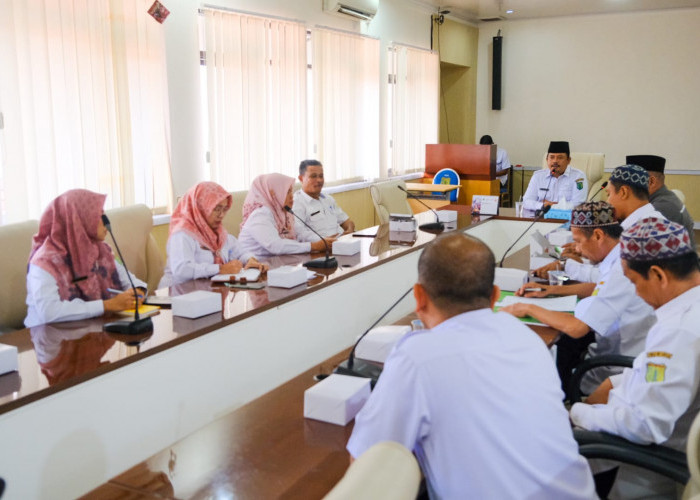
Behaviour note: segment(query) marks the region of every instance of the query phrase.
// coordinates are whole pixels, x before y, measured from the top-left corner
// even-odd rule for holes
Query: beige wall
[[[549,140],[569,140],[574,151],[605,152],[607,169],[623,164],[625,154],[657,154],[667,158],[667,170],[699,170],[700,138],[700,68],[696,51],[700,44],[700,8],[646,12],[485,23],[480,26],[477,95],[477,136],[488,132],[508,151],[512,162],[538,166]],[[490,73],[488,69],[492,39],[500,28],[503,36],[503,110],[490,110]]]
[[[439,139],[441,143],[460,143],[471,144],[475,142],[476,124],[476,89],[478,45],[478,28],[447,19],[438,29],[436,24],[434,35],[434,49],[439,50],[441,63],[440,122]]]

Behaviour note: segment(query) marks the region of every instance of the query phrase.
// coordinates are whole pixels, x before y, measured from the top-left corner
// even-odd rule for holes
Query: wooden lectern
[[[461,205],[471,205],[472,195],[491,195],[498,196],[500,192],[499,182],[496,176],[496,155],[497,149],[496,145],[444,144],[426,144],[426,151],[425,172],[431,180],[438,171],[444,168],[451,168],[459,174],[461,182],[461,187],[458,198],[457,203]]]

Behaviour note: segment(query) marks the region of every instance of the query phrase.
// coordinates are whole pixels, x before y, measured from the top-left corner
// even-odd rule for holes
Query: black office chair
[[[595,368],[606,366],[632,367],[634,359],[634,357],[622,355],[614,355],[604,355],[596,356],[586,359],[579,364],[577,366],[572,373],[567,392],[567,398],[571,404],[581,401],[581,390],[580,385],[585,373]]]
[[[1,498],[4,492],[5,486],[5,482],[1,477],[0,480],[0,498]]]

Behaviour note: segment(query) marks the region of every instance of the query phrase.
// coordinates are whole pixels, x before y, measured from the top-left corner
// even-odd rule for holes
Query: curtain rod
[[[322,25],[315,25],[314,27],[318,29],[322,29],[356,36],[376,40],[380,40],[380,38],[351,31]]]
[[[433,53],[437,53],[437,51],[426,48],[420,47],[414,45],[406,44],[404,43],[391,41],[389,44],[391,46],[397,46],[409,48],[426,52]]]
[[[205,10],[217,11],[222,12],[246,15],[263,18],[297,23],[299,24],[306,25],[305,22],[297,19],[287,18],[279,16],[258,13],[231,8],[219,6],[208,4],[203,4],[201,8],[198,9],[199,14],[203,14]]]

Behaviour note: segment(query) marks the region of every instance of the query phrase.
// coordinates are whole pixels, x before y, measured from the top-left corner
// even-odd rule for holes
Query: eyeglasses
[[[228,207],[226,206],[219,206],[221,205],[214,207],[213,213],[217,215],[225,215],[228,210]]]

